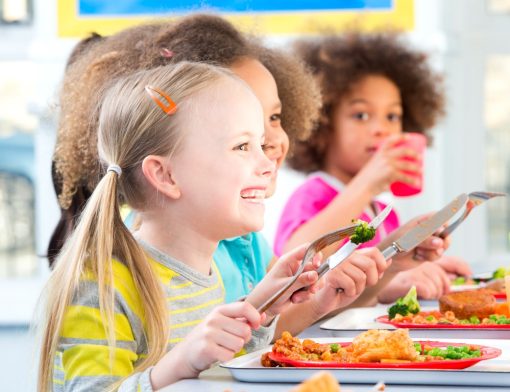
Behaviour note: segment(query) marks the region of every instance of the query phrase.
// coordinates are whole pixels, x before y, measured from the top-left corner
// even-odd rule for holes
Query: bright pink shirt
[[[291,196],[284,207],[278,226],[274,244],[274,251],[277,256],[281,255],[284,246],[294,232],[302,225],[311,219],[323,209],[340,193],[344,186],[340,181],[328,174],[323,172],[311,174],[306,181],[300,186],[296,190]],[[377,231],[375,236],[372,240],[361,245],[360,247],[368,247],[377,245],[381,240],[394,230],[399,227],[399,220],[397,214],[392,210],[389,215]],[[367,209],[357,218],[369,222],[374,216],[372,209]],[[373,203],[377,213],[383,210],[387,205],[379,200],[374,200]]]

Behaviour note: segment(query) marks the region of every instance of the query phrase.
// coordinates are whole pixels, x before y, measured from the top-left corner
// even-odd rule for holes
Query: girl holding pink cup
[[[418,194],[422,191],[423,183],[423,158],[427,143],[427,139],[423,134],[414,132],[409,132],[405,134],[405,138],[397,145],[401,146],[405,146],[413,149],[422,158],[418,159],[414,159],[411,157],[404,157],[403,159],[408,161],[415,162],[420,166],[418,172],[407,172],[405,173],[414,176],[417,181],[409,182],[396,181],[390,185],[390,189],[393,195],[402,197],[411,196]]]
[[[399,35],[390,33],[351,33],[343,35],[333,35],[296,42],[295,51],[312,71],[321,86],[323,105],[319,123],[307,140],[290,140],[296,149],[287,162],[294,169],[309,174],[307,180],[291,195],[281,215],[274,244],[277,255],[345,225],[358,218],[368,221],[386,206],[380,195],[390,190],[397,196],[410,196],[420,192],[423,185],[423,157],[430,131],[444,111],[444,95],[440,78],[428,65],[426,55],[409,47]],[[384,277],[394,273],[394,278],[377,292],[379,302],[390,302],[406,293],[410,286],[415,285],[421,298],[438,298],[450,288],[449,274],[466,276],[471,272],[467,264],[460,260],[442,257],[443,250],[449,245],[437,236],[432,236],[429,241],[419,246],[411,257],[415,260],[425,261],[409,271],[403,271],[395,261]],[[398,216],[393,212],[379,229],[376,237],[365,246],[374,246],[400,226]]]

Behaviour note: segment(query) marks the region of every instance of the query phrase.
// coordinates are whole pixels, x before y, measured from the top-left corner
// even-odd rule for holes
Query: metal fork
[[[304,269],[307,264],[312,261],[316,254],[328,246],[337,242],[349,236],[353,235],[358,224],[353,224],[353,225],[342,228],[324,235],[311,243],[307,249],[299,268],[289,281],[287,284],[286,284],[265,302],[256,309],[261,313],[265,311],[278,300],[281,296],[297,279]]]
[[[502,196],[506,196],[508,195],[505,193],[489,192],[479,191],[468,193],[468,201],[466,204],[466,208],[461,216],[458,218],[439,233],[439,237],[444,238],[449,235],[465,220],[472,210],[475,207],[494,197]]]

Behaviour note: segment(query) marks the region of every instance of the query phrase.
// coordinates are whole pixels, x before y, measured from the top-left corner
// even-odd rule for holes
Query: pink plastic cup
[[[422,191],[423,179],[423,167],[420,167],[419,173],[413,172],[404,172],[414,176],[420,180],[417,186],[401,182],[395,182],[390,185],[391,192],[396,196],[400,196],[402,197],[416,195]],[[423,158],[427,142],[426,137],[420,133],[406,133],[406,138],[395,146],[405,146],[415,149]],[[421,165],[423,164],[423,160],[417,161],[411,158],[404,158],[405,160],[417,162]]]

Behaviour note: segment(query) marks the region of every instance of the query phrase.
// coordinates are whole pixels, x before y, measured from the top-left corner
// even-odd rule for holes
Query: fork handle
[[[325,273],[329,271],[330,267],[328,262],[324,262],[324,263],[320,265],[318,269],[315,271],[319,274],[318,275],[319,280]],[[306,287],[306,288],[307,289],[309,286]]]
[[[320,265],[318,269],[316,271],[318,274],[318,279],[320,279],[324,274],[330,270],[330,267],[328,262],[324,262],[324,263]],[[310,284],[309,286],[302,287],[302,288],[296,291],[297,292],[306,291],[310,288]]]

